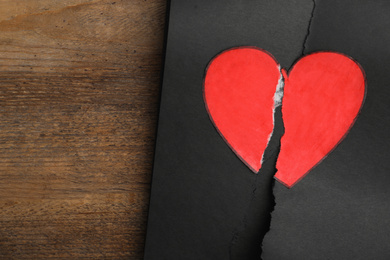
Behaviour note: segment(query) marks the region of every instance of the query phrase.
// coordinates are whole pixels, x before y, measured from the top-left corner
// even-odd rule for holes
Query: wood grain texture
[[[0,0],[0,259],[7,259],[142,259],[148,206],[158,105],[166,4],[166,0],[70,0],[66,1],[48,0]]]

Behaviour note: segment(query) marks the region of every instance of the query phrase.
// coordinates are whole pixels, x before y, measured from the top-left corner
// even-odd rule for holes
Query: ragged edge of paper
[[[274,132],[275,126],[275,120],[276,108],[282,106],[284,94],[285,81],[286,71],[279,66],[280,77],[277,85],[276,88],[274,96],[273,119],[273,126],[274,128],[269,138],[268,142],[269,142]],[[272,199],[272,203],[273,202],[269,211],[269,217],[270,219],[268,229],[264,235],[261,241],[260,248],[261,246],[261,252],[260,259],[262,259],[263,253],[263,244],[264,240],[269,232],[271,231],[272,220],[274,211],[275,211],[276,205],[276,198],[274,192],[275,185],[276,181],[275,177],[271,179],[270,186],[270,191]],[[275,176],[276,172],[277,172],[276,163],[278,159],[280,151],[281,151],[281,143],[279,143],[279,146],[277,152],[275,163],[275,170],[273,175]],[[280,115],[283,125],[283,116],[282,114],[278,114],[278,118]],[[281,141],[281,137],[279,137],[279,141]],[[282,137],[284,134],[283,132]]]
[[[302,53],[301,51],[302,56],[305,55],[306,48],[306,44],[311,31],[311,24],[314,16],[314,12],[316,7],[316,0],[312,0],[313,4],[313,6],[310,19],[308,24],[307,31],[307,32],[304,39],[302,49]]]
[[[270,141],[274,132],[275,128],[275,109],[280,106],[282,105],[282,103],[284,92],[284,79],[283,75],[281,71],[281,67],[282,66],[278,65],[278,68],[280,75],[278,82],[278,83],[276,86],[275,93],[273,98],[274,102],[272,114],[273,126],[273,128],[270,134],[269,134],[266,147],[268,147]],[[261,165],[263,165],[265,150],[262,155],[261,161]]]

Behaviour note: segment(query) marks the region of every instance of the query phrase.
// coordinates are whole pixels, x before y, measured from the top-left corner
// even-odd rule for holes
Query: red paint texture
[[[344,137],[354,122],[363,102],[365,94],[365,79],[363,71],[357,63],[345,55],[331,52],[318,52],[306,56],[299,60],[290,71],[289,75],[282,69],[285,84],[282,110],[285,133],[281,140],[281,150],[276,164],[277,172],[274,177],[289,188],[302,178],[328,154]],[[204,96],[207,108],[211,118],[218,131],[236,154],[253,172],[258,172],[261,167],[261,160],[273,130],[274,123],[273,116],[274,103],[273,99],[280,76],[279,66],[272,56],[263,50],[252,47],[244,47],[227,50],[214,58],[208,67],[204,85]]]
[[[268,139],[273,130],[273,98],[280,75],[277,63],[272,56],[263,50],[255,48],[236,48],[224,52],[213,59],[208,68],[204,84],[204,98],[210,116],[214,124],[227,143],[243,162],[251,169],[257,173],[261,167],[261,159],[268,143]]]
[[[365,95],[365,77],[363,71],[357,63],[345,55],[329,52],[319,52],[303,57],[294,65],[285,81],[284,95],[282,108],[283,120],[285,128],[285,133],[281,140],[281,148],[276,167],[278,171],[274,177],[290,188],[323,159],[344,137],[354,122],[363,102]]]

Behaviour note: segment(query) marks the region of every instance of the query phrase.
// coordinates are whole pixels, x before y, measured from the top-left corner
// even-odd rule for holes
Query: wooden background
[[[142,259],[148,207],[159,96],[166,4],[164,0],[0,0],[0,259],[78,259],[82,258],[101,259]]]

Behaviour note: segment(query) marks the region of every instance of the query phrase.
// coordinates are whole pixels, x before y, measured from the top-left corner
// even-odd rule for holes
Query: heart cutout
[[[301,179],[337,146],[352,126],[365,98],[365,77],[362,68],[352,59],[342,54],[331,52],[318,52],[303,57],[294,65],[288,75],[283,69],[284,91],[282,110],[285,132],[281,140],[281,149],[276,165],[277,171],[275,178],[288,187],[291,187]],[[274,108],[278,100],[274,100],[275,94],[281,83],[281,74],[280,67],[273,57],[266,51],[255,47],[240,47],[225,51],[215,57],[210,63],[207,69],[204,84],[204,98],[207,110],[213,123],[220,134],[235,153],[251,170],[257,173],[261,167],[263,155],[273,131],[274,122],[273,118]]]
[[[285,132],[281,140],[281,148],[276,166],[277,170],[275,178],[289,187],[293,185],[306,175],[309,171],[323,160],[344,138],[354,123],[363,103],[365,96],[365,76],[361,67],[352,59],[342,54],[331,52],[318,52],[303,57],[293,66],[288,75],[284,75],[285,83],[282,111]]]
[[[273,130],[273,108],[274,104],[273,97],[281,75],[279,70],[279,66],[273,57],[265,51],[254,47],[236,48],[228,50],[216,56],[209,64],[205,78],[204,85],[204,100],[211,119],[219,132],[226,142],[241,160],[254,172],[258,172],[261,167],[262,158]]]

